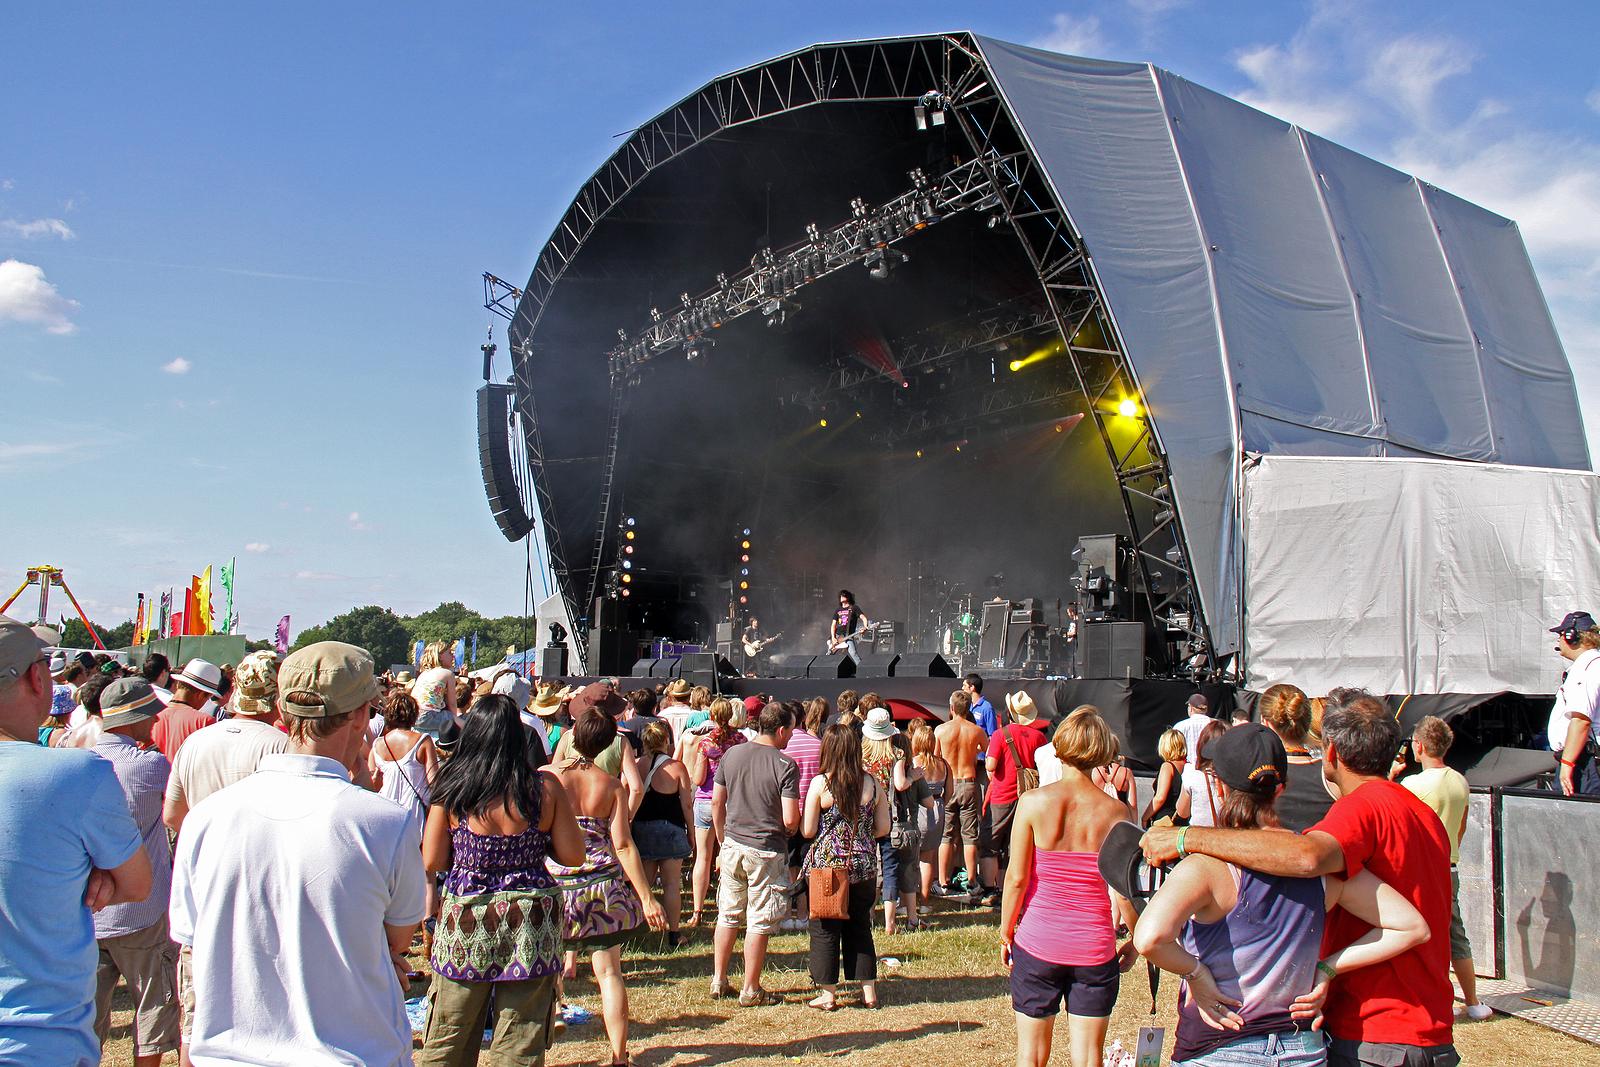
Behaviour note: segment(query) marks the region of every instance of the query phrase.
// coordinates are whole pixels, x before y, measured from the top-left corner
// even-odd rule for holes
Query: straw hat
[[[558,690],[554,683],[540,683],[536,694],[533,698],[530,709],[537,715],[543,717],[552,717],[559,713],[562,704],[575,695],[576,691],[570,687],[565,687]]]
[[[664,692],[666,696],[683,699],[687,699],[691,692],[692,688],[688,680],[680,677],[673,680],[668,684]]]
[[[1007,708],[1013,719],[1019,723],[1031,722],[1038,718],[1039,712],[1032,698],[1025,692],[1007,693],[1005,700]]]

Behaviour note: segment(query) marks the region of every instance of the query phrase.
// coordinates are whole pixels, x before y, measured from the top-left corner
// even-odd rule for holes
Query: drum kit
[[[944,656],[963,660],[977,655],[979,638],[979,622],[973,610],[974,594],[966,593],[957,596],[948,602],[951,612],[947,615],[942,607],[936,626],[938,635],[938,650]]]

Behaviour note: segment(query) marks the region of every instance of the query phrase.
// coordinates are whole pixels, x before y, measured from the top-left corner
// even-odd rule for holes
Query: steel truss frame
[[[947,112],[959,125],[975,152],[973,163],[1003,161],[1002,173],[983,174],[1035,269],[1119,485],[1129,528],[1137,546],[1137,569],[1153,621],[1166,611],[1188,608],[1190,638],[1209,652],[1210,638],[1171,493],[1171,482],[1159,436],[1145,414],[1135,442],[1123,450],[1114,442],[1103,408],[1114,392],[1143,398],[1084,248],[1008,105],[992,88],[987,67],[971,34],[815,46],[721,77],[641,127],[585,184],[541,251],[525,290],[518,293],[508,329],[518,403],[551,567],[574,621],[587,616],[575,603],[545,467],[529,366],[532,338],[555,289],[600,222],[655,169],[722,131],[828,102],[906,102]],[[620,426],[620,376],[613,372],[612,426],[607,444],[607,467],[614,465]],[[1080,325],[1092,318],[1111,345],[1105,350],[1074,345]],[[1177,573],[1175,588],[1158,599],[1152,593],[1151,563]],[[611,495],[603,489],[596,559],[603,555]],[[485,306],[503,316],[505,298],[486,277]],[[1071,313],[1076,294],[1093,294],[1090,310],[1076,323]],[[887,244],[872,251],[893,256]],[[1154,509],[1148,524],[1139,514]]]

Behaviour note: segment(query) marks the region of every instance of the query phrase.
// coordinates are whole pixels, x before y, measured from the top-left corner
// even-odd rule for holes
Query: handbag
[[[816,920],[843,920],[848,918],[848,901],[849,883],[847,870],[842,867],[813,867],[808,876],[809,903],[810,917]]]
[[[1003,736],[1012,755],[1017,770],[1016,781],[1016,790],[1019,797],[1023,794],[1039,786],[1039,774],[1036,769],[1027,767],[1023,764],[1010,727],[1002,727]]]

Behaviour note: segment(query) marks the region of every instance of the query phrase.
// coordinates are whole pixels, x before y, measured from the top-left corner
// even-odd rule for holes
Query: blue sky
[[[205,564],[239,557],[240,614],[246,631],[263,636],[284,612],[300,627],[372,601],[411,613],[456,598],[492,615],[522,610],[522,549],[500,538],[487,511],[477,467],[473,401],[486,326],[478,276],[485,268],[519,282],[577,188],[627,132],[713,76],[816,41],[961,28],[1085,55],[1152,61],[1412,172],[1520,222],[1577,374],[1592,442],[1600,439],[1600,15],[1594,3],[1209,3],[1169,0],[961,5],[901,3],[547,5],[275,4],[137,8],[127,5],[27,5],[11,10],[0,44],[0,364],[7,386],[0,426],[0,584],[14,585],[27,563],[60,564],[91,614],[109,623],[131,616],[136,593],[176,586]]]

